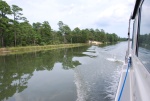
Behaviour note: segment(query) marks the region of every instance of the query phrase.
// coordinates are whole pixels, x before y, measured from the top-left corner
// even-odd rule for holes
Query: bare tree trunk
[[[65,35],[64,37],[64,44],[65,42]]]
[[[64,37],[64,42],[66,45],[67,42],[65,34]]]
[[[14,38],[15,38],[14,43],[15,48],[16,46],[16,31],[15,29]]]
[[[2,47],[4,47],[4,42],[3,33],[1,39]]]
[[[35,41],[36,43],[35,39],[35,35],[33,41],[34,47],[35,45]]]
[[[4,46],[4,41],[3,36],[3,32],[0,28],[1,37],[1,41],[0,39],[2,47]]]
[[[0,46],[1,44],[0,49],[2,46],[2,39],[0,37]]]

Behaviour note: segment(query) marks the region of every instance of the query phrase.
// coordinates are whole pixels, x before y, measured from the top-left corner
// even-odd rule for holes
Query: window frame
[[[136,45],[137,51],[136,49],[137,53],[137,56],[138,58],[144,66],[149,73],[150,73],[150,70],[144,65],[139,56],[139,52],[140,44],[139,39],[140,35],[142,35],[140,31],[141,31],[141,28],[142,24],[141,26],[142,18],[142,11],[143,5],[145,2],[144,1],[146,0],[142,0],[140,7],[139,5],[138,14],[138,25],[137,38],[137,47]],[[145,49],[145,48],[144,47],[144,49]]]

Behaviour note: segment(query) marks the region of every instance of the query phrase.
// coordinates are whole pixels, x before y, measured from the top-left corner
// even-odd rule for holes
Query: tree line
[[[139,46],[150,50],[150,33],[148,34],[140,34],[138,39],[139,41]]]
[[[81,29],[77,27],[72,30],[71,29],[68,25],[65,24],[61,21],[60,21],[56,24],[59,26],[59,30],[57,31],[53,30],[50,25],[48,21],[45,21],[41,23],[40,22],[36,22],[32,24],[31,25],[25,16],[24,18],[22,11],[24,10],[23,9],[16,5],[12,5],[10,6],[6,1],[0,0],[0,47],[10,47],[15,46],[13,47],[19,46],[38,45],[56,44],[69,43],[85,43],[89,40],[99,41],[104,43],[107,42],[114,43],[112,42],[117,42],[120,38],[114,33],[108,33],[106,32],[102,29]],[[13,15],[13,19],[9,17]]]

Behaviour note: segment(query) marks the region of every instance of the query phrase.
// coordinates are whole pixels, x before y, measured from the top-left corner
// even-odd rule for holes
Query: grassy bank
[[[4,48],[0,48],[0,55],[4,55],[15,54],[20,54],[24,53],[33,52],[45,50],[50,50],[63,48],[67,48],[78,47],[88,45],[86,44],[60,44],[58,45],[51,45],[37,46],[33,46],[19,47],[12,47]]]

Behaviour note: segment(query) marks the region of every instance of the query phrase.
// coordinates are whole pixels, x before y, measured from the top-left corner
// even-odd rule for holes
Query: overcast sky
[[[75,29],[73,28],[78,27],[81,29],[89,28],[98,29],[103,29],[107,32],[111,33],[115,33],[119,36],[123,37],[127,37],[128,25],[128,20],[134,7],[135,0],[4,0],[10,5],[14,4],[17,5],[23,9],[23,12],[24,16],[28,19],[31,24],[34,22],[39,22],[48,21],[53,30],[58,30],[58,24],[57,26],[58,21],[63,21],[63,23],[67,24],[71,29]]]

